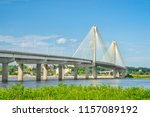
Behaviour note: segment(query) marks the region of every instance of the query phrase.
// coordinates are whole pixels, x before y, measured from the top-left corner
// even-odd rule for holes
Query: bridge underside
[[[84,67],[85,69],[85,78],[89,78],[90,77],[88,71],[89,73],[89,68],[93,67],[92,62],[89,60],[84,61],[80,61],[74,60],[76,61],[70,60],[66,60],[64,59],[60,61],[61,60],[56,60],[50,59],[52,60],[42,59],[34,59],[20,58],[0,57],[0,63],[2,63],[2,82],[7,82],[8,80],[8,64],[12,62],[16,62],[18,65],[18,81],[23,81],[23,65],[26,64],[36,64],[36,80],[39,81],[41,80],[41,76],[43,81],[44,80],[47,80],[47,65],[50,64],[58,64],[59,66],[59,73],[58,78],[59,80],[63,80],[64,78],[64,66],[67,65],[74,65],[74,79],[77,79],[78,75],[78,68],[80,67]],[[106,78],[119,78],[124,77],[124,73],[126,69],[120,66],[117,66],[110,63],[101,62],[97,62],[96,64],[94,73],[92,78],[100,78],[100,76],[97,75],[97,72],[96,67],[99,66],[104,67],[108,68],[107,67],[112,69],[113,70],[108,73],[109,75],[109,77],[107,76],[105,76]],[[43,76],[42,78],[41,72],[41,69],[43,69]],[[105,77],[103,76],[102,76],[103,79]]]

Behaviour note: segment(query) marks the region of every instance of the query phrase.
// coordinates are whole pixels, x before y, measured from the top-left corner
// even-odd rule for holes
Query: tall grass
[[[66,85],[60,84],[57,86],[47,86],[39,88],[25,88],[21,85],[16,84],[9,88],[0,88],[0,99],[10,100],[133,100],[131,99],[137,100],[146,99],[150,99],[150,89],[139,88],[137,87],[123,89],[122,87],[115,87],[102,85],[98,86],[81,86],[83,85],[78,86],[72,85],[68,86]]]

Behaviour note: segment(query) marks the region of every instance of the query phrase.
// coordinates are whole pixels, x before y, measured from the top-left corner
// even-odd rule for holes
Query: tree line
[[[135,77],[140,76],[138,77],[143,76],[150,76],[150,68],[142,67],[127,67],[127,76],[125,77]],[[36,75],[36,68],[35,66],[31,67],[27,66],[29,65],[24,65],[24,74]],[[18,66],[16,65],[9,65],[8,71],[9,75],[17,75],[18,73]],[[52,69],[48,69],[48,74],[51,75],[56,75],[56,70],[58,67],[58,65],[52,65],[53,67]],[[73,74],[74,72],[74,67],[72,66],[65,66],[65,69],[69,69],[69,70],[66,74],[66,75]],[[79,67],[78,72],[79,75],[85,74],[85,68],[83,67]],[[98,67],[97,68],[98,73],[100,71],[107,71],[111,70],[110,68]],[[0,64],[0,76],[2,73],[2,67]],[[92,68],[89,68],[89,74],[92,74]]]

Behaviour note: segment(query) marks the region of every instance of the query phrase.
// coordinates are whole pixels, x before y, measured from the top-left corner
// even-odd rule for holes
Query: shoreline
[[[150,75],[132,75],[128,77],[126,78],[150,78]],[[109,78],[112,78],[113,80],[113,76],[97,76],[97,78],[105,78],[103,79],[107,78],[105,79]],[[24,75],[24,78],[36,78],[36,76]],[[19,76],[15,75],[9,75],[8,78],[16,78]],[[58,75],[54,75],[56,76],[47,76],[47,78],[58,78]],[[67,75],[67,76],[64,77],[66,78],[73,78],[75,77],[71,75]],[[78,78],[87,78],[83,75],[79,75],[81,76],[78,76]],[[89,78],[94,78],[91,76],[89,76]],[[0,75],[0,78],[2,78],[2,75]],[[42,79],[42,76],[41,77]]]
[[[97,76],[97,78],[107,78],[105,79],[109,78],[112,78],[113,80],[113,76]],[[17,78],[19,76],[15,75],[9,75],[8,78]],[[26,76],[25,74],[24,78],[36,78],[36,76]],[[57,74],[56,76],[47,76],[47,78],[58,78]],[[65,78],[74,78],[74,76],[70,75],[71,76],[67,75],[69,76],[65,76]],[[81,76],[83,75],[79,76],[77,77],[79,78],[86,78],[86,76]],[[91,76],[89,76],[89,78],[94,78]],[[0,75],[0,78],[2,78],[2,75]],[[41,77],[42,79],[42,76]],[[87,77],[87,79],[88,79],[88,78]]]

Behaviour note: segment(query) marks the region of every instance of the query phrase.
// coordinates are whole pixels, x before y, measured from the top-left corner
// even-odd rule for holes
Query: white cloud
[[[49,45],[46,41],[48,40],[55,39],[59,36],[55,35],[29,35],[25,36],[17,37],[6,35],[0,35],[0,42],[9,44],[10,45],[22,47],[32,47],[33,45],[36,46],[41,46],[39,47],[43,46],[47,46]]]
[[[55,38],[59,37],[56,35],[29,35],[21,37],[21,39],[26,40],[37,40],[35,41],[46,40]]]
[[[43,53],[47,54],[47,53],[51,54],[49,53],[53,53],[56,51],[52,48],[54,48],[54,41],[60,36],[54,35],[32,35],[18,36],[20,37],[16,36],[4,35],[0,35],[0,50],[6,50],[21,51],[37,53]],[[50,50],[52,51],[49,51]]]
[[[77,39],[71,39],[69,40],[73,43],[77,42]]]
[[[61,36],[61,38],[57,35],[32,35],[18,36],[4,35],[0,35],[0,50],[5,50],[22,51],[26,52],[41,53],[49,54],[60,55],[72,55],[75,49],[75,45],[77,44],[77,40],[75,39],[71,39],[71,38],[66,39],[66,38]],[[61,43],[61,48],[60,46]],[[57,45],[58,44],[60,45]]]
[[[10,43],[11,42],[16,39],[12,36],[6,35],[0,35],[0,42]]]
[[[57,38],[57,43],[60,44],[64,44],[66,41],[66,39],[64,38],[59,38],[58,40]]]

